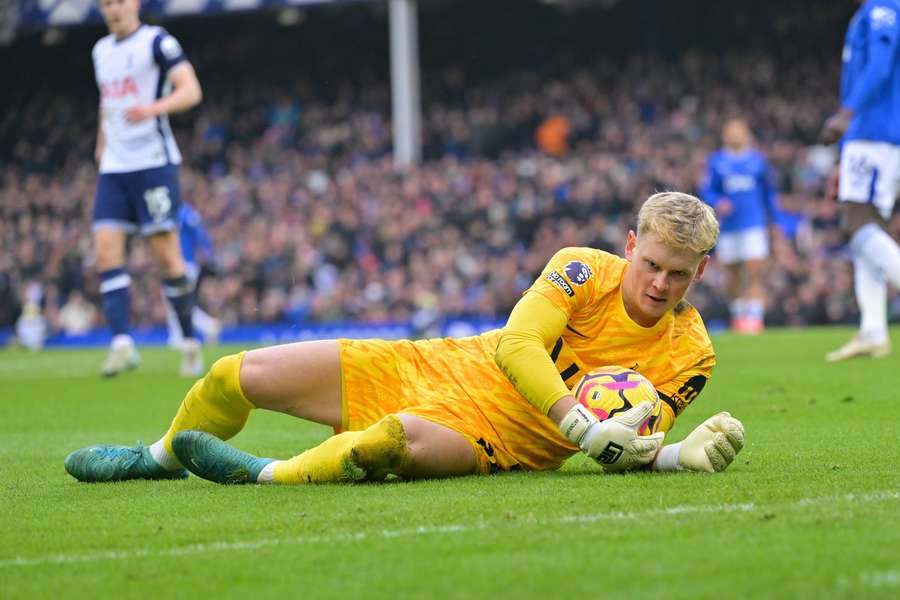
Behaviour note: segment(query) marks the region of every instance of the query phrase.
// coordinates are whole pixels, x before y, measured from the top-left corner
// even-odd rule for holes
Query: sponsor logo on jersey
[[[582,286],[590,279],[593,274],[591,268],[587,265],[579,261],[570,261],[565,267],[565,273],[569,280],[576,285]]]
[[[130,95],[139,96],[139,90],[136,81],[131,76],[120,79],[115,79],[100,83],[101,96],[104,98],[121,98]]]
[[[756,185],[756,181],[754,177],[750,175],[738,174],[726,176],[724,179],[723,184],[726,193],[732,194],[750,191],[754,189]]]
[[[570,297],[574,297],[574,290],[564,278],[557,271],[553,271],[548,274],[546,278],[553,284],[560,288],[562,290]]]

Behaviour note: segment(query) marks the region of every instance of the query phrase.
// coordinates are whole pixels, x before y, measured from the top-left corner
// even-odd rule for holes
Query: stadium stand
[[[747,118],[778,175],[785,236],[775,242],[766,314],[769,324],[797,325],[855,321],[851,270],[837,226],[836,204],[822,201],[833,156],[814,141],[837,93],[839,34],[852,6],[802,13],[802,3],[744,3],[728,13],[691,1],[636,34],[632,24],[642,3],[568,13],[531,3],[518,23],[508,15],[509,3],[498,2],[489,9],[439,7],[422,15],[424,161],[404,174],[392,168],[385,20],[378,10],[359,6],[309,10],[299,27],[278,27],[268,13],[254,15],[254,28],[243,28],[233,16],[206,20],[207,28],[192,28],[184,20],[165,24],[182,42],[204,85],[205,101],[193,114],[173,121],[185,159],[182,174],[183,195],[205,216],[218,251],[217,275],[204,285],[201,303],[228,325],[262,322],[412,321],[421,332],[443,316],[503,316],[557,247],[586,245],[617,251],[623,244],[619,224],[632,222],[635,204],[657,189],[698,190],[705,156],[718,145],[722,120],[736,114]],[[99,33],[91,28],[70,31],[59,46],[43,46],[35,33],[0,51],[3,72],[39,72],[43,75],[0,94],[0,328],[14,325],[30,283],[41,284],[44,315],[54,331],[77,318],[60,316],[74,294],[84,313],[97,303],[97,277],[90,254],[89,225],[96,170],[91,158],[96,124],[96,90],[90,87],[90,46]],[[147,252],[137,241],[131,255],[133,319],[137,325],[160,325],[166,320]],[[727,319],[721,272],[714,264],[690,298],[712,324]],[[524,28],[522,36],[504,36],[502,48],[490,46],[490,31],[499,25]],[[748,20],[767,21],[769,35],[741,36]],[[567,46],[543,37],[542,29],[571,32]],[[456,33],[456,55],[449,53],[443,24]],[[357,41],[354,49],[330,47],[346,37]],[[715,21],[717,34],[693,35]],[[340,81],[325,73],[347,73]]]

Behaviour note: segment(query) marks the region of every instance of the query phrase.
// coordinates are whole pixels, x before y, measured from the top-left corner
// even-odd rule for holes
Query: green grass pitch
[[[178,355],[162,349],[146,349],[142,369],[106,382],[95,375],[101,351],[0,352],[0,499],[3,539],[0,549],[0,598],[148,597],[461,598],[899,598],[900,589],[900,356],[825,366],[822,355],[849,337],[849,329],[771,331],[757,338],[714,337],[720,362],[710,386],[681,418],[669,439],[679,440],[707,416],[728,409],[746,425],[747,446],[727,472],[711,476],[690,474],[606,476],[578,456],[557,473],[519,473],[426,482],[284,488],[254,486],[222,487],[199,480],[88,485],[76,483],[63,470],[63,457],[71,450],[94,443],[154,442],[164,430],[190,383],[175,376]],[[324,439],[330,431],[283,415],[257,412],[233,443],[257,454],[287,457]],[[233,347],[207,350],[223,354]]]

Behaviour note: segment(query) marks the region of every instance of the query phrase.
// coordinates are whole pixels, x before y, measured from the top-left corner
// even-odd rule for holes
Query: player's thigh
[[[872,142],[860,140],[853,140],[845,144],[841,152],[838,197],[840,202],[845,203],[869,205],[884,219],[888,219],[892,212],[897,191],[898,179],[900,175],[900,147],[882,142]],[[862,210],[852,211],[851,217],[864,214]],[[853,222],[848,222],[852,229]]]
[[[245,395],[255,406],[288,414],[334,427],[340,427],[342,419],[341,374],[339,345],[337,339],[294,343],[268,347],[249,351],[245,354],[240,371],[240,383]]]
[[[403,425],[407,439],[411,460],[408,472],[402,475],[412,478],[449,477],[475,474],[477,465],[475,451],[470,441],[457,431],[414,415],[400,413],[396,415]]]
[[[766,270],[768,262],[766,258],[756,258],[745,261],[744,266],[748,279],[751,284],[759,284],[761,282]]]
[[[728,284],[739,284],[741,283],[744,270],[743,262],[730,262],[723,265],[728,278]]]
[[[849,202],[844,202],[840,204],[840,217],[842,230],[848,235],[852,235],[861,227],[869,223],[878,223],[882,222],[882,218],[874,205]]]

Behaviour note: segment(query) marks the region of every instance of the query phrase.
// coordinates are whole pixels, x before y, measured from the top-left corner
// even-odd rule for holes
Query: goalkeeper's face
[[[671,247],[663,243],[655,233],[645,233],[639,239],[633,231],[629,231],[625,249],[625,258],[631,262],[623,280],[622,291],[625,308],[633,320],[644,327],[652,326],[668,311],[674,308],[684,297],[693,282],[699,280],[709,259],[709,256],[699,256],[691,250]]]

